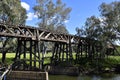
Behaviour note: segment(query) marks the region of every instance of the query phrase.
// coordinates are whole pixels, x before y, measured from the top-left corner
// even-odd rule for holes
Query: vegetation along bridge
[[[73,35],[59,33],[41,29],[33,27],[25,26],[19,26],[4,24],[0,24],[0,37],[10,37],[17,38],[17,44],[15,60],[16,61],[20,61],[17,65],[17,62],[15,66],[18,66],[13,68],[18,69],[19,69],[21,65],[22,64],[23,64],[23,68],[21,69],[27,70],[42,69],[45,56],[44,58],[45,51],[44,53],[44,50],[42,54],[40,54],[42,49],[41,50],[41,46],[40,48],[41,41],[46,42],[53,42],[54,44],[52,52],[52,55],[50,59],[51,59],[51,63],[55,64],[56,62],[61,61],[70,61],[74,59],[74,60],[79,61],[83,58],[81,57],[90,57],[95,58],[102,55],[99,55],[98,53],[100,49],[100,45],[97,41]],[[75,59],[73,56],[75,53]],[[29,66],[26,64],[29,63]],[[27,57],[29,54],[29,58]]]

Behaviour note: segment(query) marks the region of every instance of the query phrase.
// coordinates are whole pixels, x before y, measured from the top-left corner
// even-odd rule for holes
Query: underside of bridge
[[[38,69],[41,70],[43,69],[44,59],[46,58],[50,58],[51,65],[52,64],[54,64],[54,66],[57,62],[62,61],[69,61],[73,59],[72,52],[72,47],[70,45],[72,44],[69,44],[61,42],[52,42],[54,45],[51,53],[52,55],[53,56],[45,57],[46,50],[43,48],[45,47],[41,48],[40,49],[40,45],[44,42],[46,41],[39,41],[28,39],[18,38],[18,40],[16,54],[14,61],[17,62],[21,62],[17,64],[17,63],[15,64],[14,69],[20,69],[20,68],[22,64],[22,69],[25,70],[34,70]],[[28,64],[30,65],[27,65]]]

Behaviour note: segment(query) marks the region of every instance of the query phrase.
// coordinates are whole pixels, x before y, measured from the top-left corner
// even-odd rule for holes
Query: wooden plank
[[[30,31],[31,30],[27,28],[27,30],[31,35],[32,37],[33,35],[34,34]]]
[[[12,72],[8,73],[6,78],[8,79],[6,80],[48,80],[48,73],[46,72],[41,72],[27,71],[10,71]]]
[[[38,38],[40,39],[45,32],[42,32],[39,36]]]
[[[45,39],[49,37],[51,34],[52,33],[48,33],[45,37]]]

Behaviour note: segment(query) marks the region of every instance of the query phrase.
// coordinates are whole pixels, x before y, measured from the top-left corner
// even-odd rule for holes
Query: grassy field
[[[8,65],[12,63],[13,61],[11,60],[15,57],[15,53],[7,53],[6,56],[5,64],[9,64]],[[0,62],[2,62],[2,54],[0,52]]]
[[[8,65],[14,62],[13,61],[12,59],[15,58],[15,53],[7,53],[6,56],[5,64],[9,64]],[[48,58],[47,58],[44,60],[44,64],[50,63],[50,59]],[[53,54],[49,53],[45,55],[47,56],[45,57],[51,57],[52,55]],[[28,59],[29,59],[30,56],[28,52],[26,55],[27,60]],[[0,52],[0,62],[2,62],[2,54]],[[21,55],[21,60],[23,57],[23,55]],[[42,53],[40,56],[42,57]]]
[[[103,60],[102,63],[103,65],[108,66],[113,66],[117,64],[120,64],[120,56],[107,56],[109,57],[105,58],[104,62]],[[5,64],[9,65],[10,64],[14,62],[11,60],[15,57],[15,53],[7,53],[6,56]],[[46,58],[44,61],[44,64],[50,63],[50,58]],[[53,54],[50,53],[46,54],[46,57],[51,57],[52,55]],[[0,52],[0,61],[1,63],[2,54]],[[29,59],[29,54],[27,54],[27,59]],[[21,55],[21,59],[23,56],[24,55]],[[75,54],[74,57],[75,59]],[[41,55],[42,57],[42,54]]]
[[[12,59],[15,58],[15,53],[8,53],[7,52],[6,57],[5,63],[9,65],[10,64],[13,62]],[[50,63],[50,58],[45,58],[44,60],[44,64]],[[46,57],[52,57],[52,53],[49,53],[44,56]],[[0,52],[0,63],[2,61],[1,58],[2,58],[2,54]],[[26,57],[28,60],[30,56],[28,52]],[[75,60],[75,53],[73,53],[73,57]],[[21,55],[21,58],[23,58],[23,55]],[[66,58],[66,55],[64,55],[64,58]],[[42,57],[42,53],[40,56]]]

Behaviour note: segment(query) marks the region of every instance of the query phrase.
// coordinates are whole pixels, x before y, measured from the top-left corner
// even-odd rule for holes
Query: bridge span
[[[50,59],[51,59],[51,63],[56,63],[58,61],[63,61],[67,60],[68,61],[73,60],[73,48],[75,48],[74,52],[76,61],[80,61],[82,58],[83,57],[95,57],[95,53],[97,55],[99,50],[100,50],[98,46],[100,45],[96,42],[96,41],[85,38],[84,38],[77,36],[68,34],[64,34],[51,31],[46,30],[33,27],[27,26],[20,26],[5,24],[0,23],[0,37],[10,37],[17,38],[17,45],[16,52],[15,61],[19,61],[18,65],[17,62],[14,68],[20,68],[21,64],[22,65],[24,70],[31,70],[36,69],[37,66],[39,69],[43,69],[44,57],[45,52],[43,51],[41,54],[41,50],[40,45],[42,40],[43,41],[53,42],[54,46],[53,45],[52,55]],[[27,63],[29,63],[29,67],[28,68]],[[29,58],[26,57],[29,55]]]

